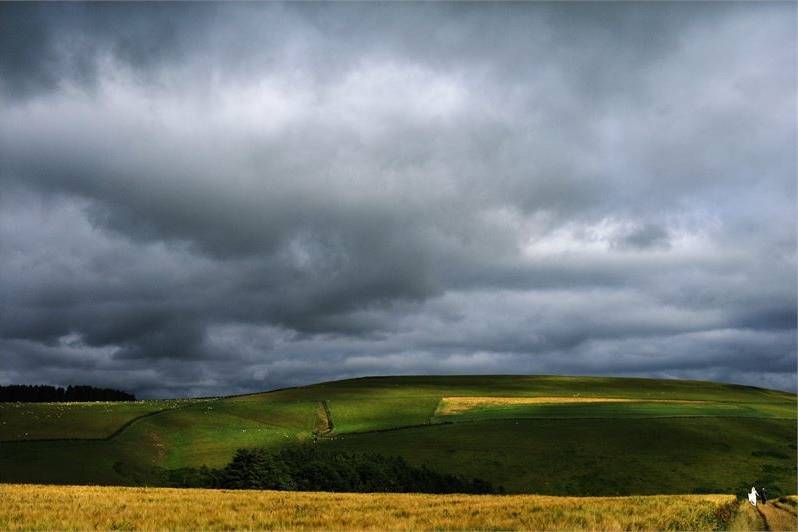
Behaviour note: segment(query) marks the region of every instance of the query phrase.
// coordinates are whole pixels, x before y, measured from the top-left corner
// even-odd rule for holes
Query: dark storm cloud
[[[164,65],[167,61],[179,61],[186,56],[182,47],[195,31],[200,32],[215,10],[213,4],[198,4],[187,10],[169,3],[138,6],[134,4],[118,3],[114,5],[65,3],[61,4],[5,3],[0,9],[0,80],[8,95],[17,98],[26,98],[57,89],[65,81],[76,82],[89,86],[94,85],[101,74],[99,64],[104,54],[109,54],[142,72]]]
[[[641,249],[653,247],[669,247],[667,231],[658,225],[649,223],[639,227],[635,228],[617,240],[614,244],[620,247],[628,247]]]
[[[0,381],[103,384],[131,388],[145,396],[225,393],[373,373],[581,373],[709,378],[794,389],[796,374],[795,6],[786,3],[392,4],[179,4],[3,4],[0,15],[0,350],[5,354]]]

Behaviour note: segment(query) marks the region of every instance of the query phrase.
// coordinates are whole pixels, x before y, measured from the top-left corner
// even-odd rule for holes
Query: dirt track
[[[789,505],[775,501],[770,501],[762,505],[762,502],[755,507],[765,522],[766,530],[777,531],[789,531],[793,532],[798,530],[798,519],[794,510]]]

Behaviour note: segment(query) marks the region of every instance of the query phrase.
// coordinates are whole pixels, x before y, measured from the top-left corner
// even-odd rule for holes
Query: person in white
[[[748,493],[748,499],[750,503],[754,506],[758,505],[757,504],[757,501],[758,493],[755,488],[756,487],[752,487],[750,493]]]

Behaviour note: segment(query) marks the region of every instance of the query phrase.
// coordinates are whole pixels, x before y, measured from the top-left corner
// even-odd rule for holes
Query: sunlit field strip
[[[153,530],[158,529],[367,529],[417,530],[422,529],[491,529],[646,530],[656,529],[711,530],[726,526],[738,505],[732,495],[690,495],[633,497],[583,498],[524,495],[498,496],[399,494],[353,494],[308,492],[240,491],[189,489],[17,485],[0,485],[0,530],[127,529]]]
[[[608,403],[627,403],[632,402],[665,403],[702,403],[706,401],[665,400],[649,399],[617,398],[589,397],[519,397],[462,396],[458,397],[442,397],[434,415],[448,415],[455,414],[479,408],[538,404],[542,405],[551,404],[559,404]]]

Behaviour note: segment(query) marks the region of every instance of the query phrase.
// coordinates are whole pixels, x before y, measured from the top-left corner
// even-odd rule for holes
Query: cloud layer
[[[547,373],[641,375],[723,380],[786,389],[796,388],[796,7],[791,4],[521,4],[0,5],[0,320],[1,382],[95,383],[132,389],[144,397],[241,392],[347,376],[412,373]]]

